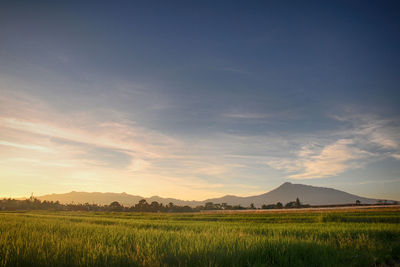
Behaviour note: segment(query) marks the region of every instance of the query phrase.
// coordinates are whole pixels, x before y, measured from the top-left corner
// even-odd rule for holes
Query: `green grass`
[[[100,213],[84,212],[8,212],[0,213],[0,266],[371,266],[380,265],[385,266],[399,264],[400,248],[400,212],[394,208],[388,210],[366,211],[266,213],[202,214],[197,213],[183,214]]]

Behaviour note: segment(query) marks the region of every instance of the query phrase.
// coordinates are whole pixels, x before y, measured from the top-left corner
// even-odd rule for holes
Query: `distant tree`
[[[276,207],[278,209],[282,209],[283,208],[283,204],[281,202],[277,202]]]
[[[58,202],[48,201],[43,201],[43,202],[33,197],[31,199],[21,200],[17,200],[9,198],[0,200],[0,210],[53,210],[76,211],[131,211],[154,212],[164,211],[189,212],[194,212],[202,209],[194,209],[188,206],[176,206],[171,203],[173,209],[169,209],[155,201],[150,204],[148,204],[146,200],[142,200],[137,204],[129,208],[122,205],[119,202],[115,201],[107,205],[101,206],[101,205],[85,203],[83,204],[75,204],[71,203],[67,204],[62,204]]]
[[[261,208],[264,209],[272,209],[276,208],[276,205],[274,204],[268,204],[270,205],[263,204]]]
[[[242,210],[247,208],[240,206],[242,205],[234,205],[236,206],[232,206],[232,210]]]
[[[211,210],[215,209],[214,203],[212,202],[209,202],[205,203],[205,209],[207,210]]]
[[[356,200],[356,205],[360,205],[361,203],[361,201],[360,200]]]
[[[85,202],[84,205],[86,210],[89,211],[90,211],[91,208],[89,203],[87,202]],[[117,203],[119,204],[118,201]]]
[[[145,199],[140,200],[135,206],[134,209],[137,211],[148,211],[150,210],[150,206]]]
[[[156,201],[154,201],[149,205],[154,209],[159,209],[160,208],[160,204]]]
[[[113,202],[109,205],[110,211],[122,211],[123,209],[123,207],[119,202],[115,201]],[[84,208],[87,209],[87,207]]]
[[[301,207],[301,203],[298,197],[297,196],[295,205],[298,209],[299,208]]]
[[[138,204],[143,205],[147,205],[148,204],[146,200],[147,199],[143,199],[139,201]]]
[[[160,211],[164,208],[163,207],[162,203],[158,203],[157,201],[155,201],[151,202],[151,203],[148,208],[149,208],[149,211],[156,212]]]
[[[250,205],[250,209],[256,209],[254,203],[251,203]]]
[[[285,208],[295,208],[296,206],[296,202],[294,201],[290,202],[288,202],[285,206]]]

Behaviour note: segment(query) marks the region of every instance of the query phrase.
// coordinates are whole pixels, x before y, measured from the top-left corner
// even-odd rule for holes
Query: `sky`
[[[400,200],[400,17],[399,1],[93,1],[0,1],[0,197],[16,197],[75,191],[102,192],[124,192],[146,197],[154,195],[191,200],[201,200],[228,194],[243,196],[265,193],[285,182],[297,183],[334,188],[367,197]]]

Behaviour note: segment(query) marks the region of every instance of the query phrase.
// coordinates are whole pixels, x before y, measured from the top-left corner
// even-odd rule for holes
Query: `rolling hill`
[[[41,200],[54,201],[59,201],[62,203],[93,203],[103,205],[107,205],[116,200],[124,206],[132,206],[142,199],[146,199],[150,203],[154,201],[165,204],[172,202],[176,205],[186,205],[194,207],[199,205],[203,205],[207,202],[220,203],[226,203],[230,205],[236,205],[249,206],[252,202],[257,208],[264,204],[271,204],[279,202],[285,204],[298,198],[305,204],[317,205],[349,204],[354,203],[358,200],[365,204],[373,204],[378,202],[378,199],[374,199],[362,197],[331,188],[318,187],[300,184],[294,184],[287,182],[277,188],[269,192],[259,195],[244,197],[240,197],[232,195],[228,195],[218,198],[213,198],[202,201],[189,201],[171,198],[164,198],[156,196],[145,198],[140,196],[123,193],[119,193],[79,192],[73,191],[69,193],[61,194],[53,194],[36,197]]]
[[[338,190],[330,188],[318,187],[300,184],[294,184],[287,182],[277,188],[267,193],[259,195],[246,197],[226,196],[219,198],[206,200],[216,203],[221,203],[225,202],[232,205],[239,205],[248,206],[252,203],[259,207],[263,204],[270,204],[280,202],[284,204],[299,198],[302,203],[313,205],[322,205],[345,204],[355,203],[358,200],[365,204],[373,204],[378,202],[378,199],[365,198]]]

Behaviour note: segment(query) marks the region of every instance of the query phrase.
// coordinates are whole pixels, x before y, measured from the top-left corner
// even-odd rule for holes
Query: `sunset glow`
[[[227,7],[223,5],[194,9],[184,3],[178,8],[164,4],[150,9],[139,4],[125,4],[130,7],[98,5],[93,13],[90,4],[80,3],[76,11],[68,3],[52,2],[44,7],[33,3],[22,6],[14,5],[11,0],[0,9],[0,159],[0,197],[17,197],[75,191],[98,192],[125,192],[148,197],[153,195],[198,200],[230,194],[245,196],[266,192],[287,181],[336,188],[368,197],[400,200],[400,95],[398,14],[390,13],[387,7],[373,8],[366,6],[351,12],[330,13],[321,3],[311,9],[297,10],[280,7]]]

